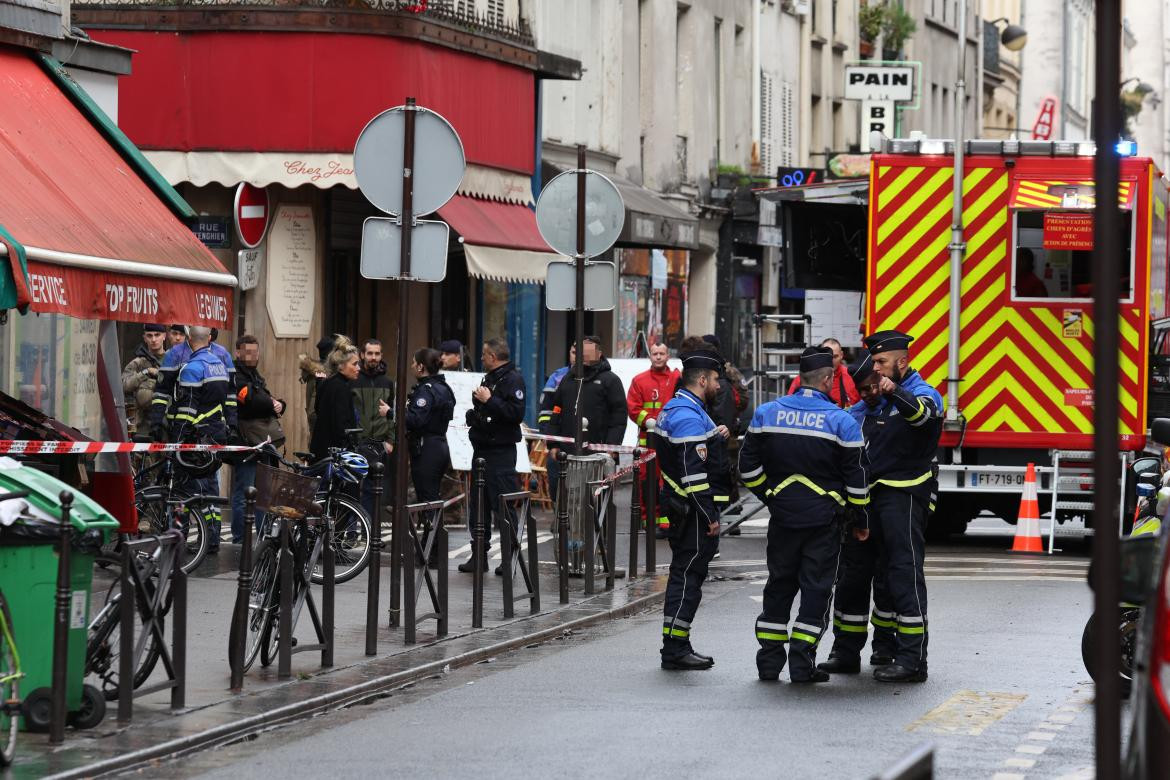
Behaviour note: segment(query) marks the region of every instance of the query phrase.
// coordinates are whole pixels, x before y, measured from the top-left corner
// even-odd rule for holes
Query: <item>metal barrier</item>
[[[930,743],[923,743],[903,756],[895,765],[874,776],[872,780],[931,780],[933,776],[933,762],[934,746]]]
[[[503,580],[504,618],[513,618],[515,602],[527,599],[530,604],[530,615],[540,611],[538,560],[536,529],[536,522],[531,510],[531,493],[526,491],[501,494],[498,518],[499,537],[501,548],[501,568]],[[514,579],[517,569],[524,579],[526,591],[518,596],[514,595]],[[527,537],[527,556],[523,550],[517,531],[523,531]],[[515,506],[519,511],[508,511]]]
[[[646,508],[647,525],[645,531],[645,570],[647,575],[654,574],[656,570],[656,547],[658,526],[657,522],[658,476],[660,466],[657,458],[649,462],[644,470],[645,481],[643,491]]]
[[[640,448],[635,450],[633,457],[631,487],[630,521],[629,532],[628,578],[631,580],[637,577],[638,565],[638,539],[639,529],[643,522],[641,496],[644,470],[640,461],[642,451]]]
[[[367,592],[367,606],[365,630],[365,655],[370,656],[377,654],[377,635],[379,602],[380,598],[381,552],[384,547],[382,536],[382,504],[384,464],[378,459],[372,466],[374,515],[371,519],[371,547],[368,565]],[[391,616],[391,626],[393,626],[393,616]]]
[[[122,725],[131,721],[134,698],[167,689],[171,689],[171,709],[182,709],[185,705],[187,602],[187,575],[182,568],[183,556],[186,546],[185,536],[180,530],[172,528],[163,535],[122,541],[122,567],[119,610],[120,623],[118,720]],[[134,690],[135,672],[151,638],[156,644],[168,679]],[[172,648],[168,651],[164,635],[164,617],[172,610]],[[146,571],[139,564],[140,553],[152,553],[157,550],[158,556]],[[142,635],[135,640],[134,623],[136,612],[142,621]]]
[[[584,592],[588,595],[595,593],[596,557],[600,551],[602,567],[606,574],[605,590],[613,590],[615,582],[615,567],[612,554],[616,547],[616,525],[615,508],[613,502],[613,483],[608,481],[587,483],[587,496],[592,516],[591,520],[583,524],[584,572]]]
[[[49,744],[59,744],[63,742],[67,714],[66,703],[66,694],[68,671],[68,635],[70,628],[71,588],[71,561],[72,527],[70,516],[74,495],[69,491],[62,491],[59,496],[61,504],[61,523],[58,556],[58,568],[56,589],[51,686]]]
[[[594,500],[593,491],[597,483],[612,477],[616,469],[612,456],[604,453],[586,455],[569,457],[564,470],[567,474],[563,492],[558,490],[558,497],[565,495],[569,522],[567,559],[571,576],[587,576],[584,564],[587,546],[586,531],[596,519],[593,509]],[[560,547],[560,524],[553,532],[557,537],[558,552]]]
[[[438,582],[434,582],[428,563],[431,549],[448,550],[447,532],[443,524],[443,511],[450,504],[462,499],[461,495],[450,502],[437,501],[412,504],[405,507],[408,521],[404,538],[406,549],[402,553],[403,573],[404,643],[412,644],[416,643],[416,628],[419,622],[430,619],[436,620],[436,636],[447,636],[449,619],[448,602],[448,562],[445,557],[439,563],[437,574]],[[424,583],[431,601],[432,611],[416,617],[417,603]],[[417,528],[416,518],[428,515],[427,530],[420,539]],[[422,559],[421,572],[416,575],[415,570],[416,559]]]
[[[570,531],[570,522],[568,510],[567,481],[566,469],[568,456],[564,450],[559,450],[557,454],[558,467],[558,493],[555,525],[557,530],[556,537],[556,558],[558,566],[558,575],[559,597],[561,605],[569,603],[568,577],[569,573],[569,550],[568,539]]]
[[[283,519],[280,528],[278,645],[278,679],[291,678],[291,658],[294,653],[321,651],[321,666],[333,666],[333,633],[335,556],[333,546],[333,518],[328,516],[318,520],[325,523],[324,532],[320,538],[322,547],[322,613],[318,613],[311,587],[311,573],[315,563],[312,551],[308,549],[308,519],[297,520]],[[293,631],[302,605],[307,606],[317,638],[316,644],[303,645],[294,644]],[[296,550],[293,545],[291,526],[294,522],[302,527]],[[296,613],[294,616],[294,579],[297,591]]]
[[[482,458],[476,458],[473,464],[474,476],[474,489],[476,493],[476,511],[473,520],[473,534],[472,553],[474,565],[473,584],[472,628],[482,628],[483,616],[484,560],[486,556],[484,515],[485,511],[485,476],[484,472],[486,461]]]
[[[237,580],[237,591],[229,640],[230,689],[235,693],[243,689],[244,667],[244,658],[246,653],[247,625],[249,618],[249,605],[253,576],[253,554],[255,511],[257,491],[254,487],[247,487],[245,491],[245,512],[239,574]]]

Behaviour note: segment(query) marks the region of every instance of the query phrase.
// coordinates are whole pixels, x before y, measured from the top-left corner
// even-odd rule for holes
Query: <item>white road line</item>
[[[1005,568],[970,566],[953,567],[949,566],[934,566],[928,565],[923,568],[926,573],[939,572],[962,574],[967,573],[981,573],[985,574],[996,573],[1021,574],[1025,573],[1034,575],[1047,574],[1052,574],[1066,576],[1077,573],[1064,569],[1018,568],[1013,567]]]
[[[1028,734],[1024,737],[1025,740],[1040,741],[1050,741],[1054,740],[1056,736],[1056,732],[1047,732],[1035,731]]]
[[[936,580],[979,580],[1009,582],[1084,582],[1084,577],[1071,577],[1049,576],[1042,577],[1030,576],[1018,577],[1000,576],[949,575],[943,574],[932,574],[929,579]]]
[[[1051,557],[1035,558],[1015,558],[1007,556],[1001,557],[981,557],[955,556],[943,554],[927,555],[925,561],[927,565],[946,562],[977,563],[993,563],[1002,564],[1009,563],[1013,565],[1030,566],[1063,566],[1088,568],[1089,562],[1085,560],[1063,560]]]
[[[998,772],[992,776],[992,780],[1026,780],[1025,775],[1020,773]]]
[[[1036,762],[1036,759],[1020,758],[1009,758],[1004,761],[1004,766],[1019,769],[1029,769],[1035,766]]]
[[[1015,752],[1033,755],[1041,755],[1046,752],[1048,745],[1038,745],[1025,743],[1017,746]]]

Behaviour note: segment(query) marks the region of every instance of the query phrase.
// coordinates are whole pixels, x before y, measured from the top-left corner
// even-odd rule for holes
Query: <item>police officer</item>
[[[419,382],[411,389],[407,404],[405,417],[411,460],[411,474],[418,502],[439,501],[442,476],[448,468],[450,461],[446,433],[453,416],[455,403],[454,394],[440,373],[441,357],[437,350],[426,348],[416,351],[412,367]],[[438,563],[439,550],[432,549],[427,564],[433,566]]]
[[[882,402],[874,417],[883,430],[869,443],[868,452],[873,474],[871,511],[886,559],[886,585],[895,615],[896,641],[894,663],[876,668],[874,678],[884,682],[924,682],[927,678],[927,596],[923,569],[925,524],[937,486],[936,452],[942,428],[943,399],[910,365],[909,344],[913,337],[891,329],[868,336],[864,342],[872,357]]]
[[[666,590],[661,657],[661,668],[675,670],[704,670],[714,665],[713,658],[695,652],[690,641],[692,622],[702,597],[701,589],[710,562],[717,551],[720,525],[714,494],[728,487],[717,482],[728,471],[719,454],[725,451],[722,435],[708,414],[707,407],[718,391],[718,371],[722,364],[722,357],[711,348],[681,352],[683,367],[679,388],[661,411],[649,438],[656,453],[664,483],[663,503],[670,522],[668,538],[672,553]]]
[[[801,390],[795,395],[784,396],[760,406],[755,413],[741,449],[739,465],[742,480],[768,507],[770,514],[767,550],[769,577],[764,590],[763,610],[756,621],[757,667],[760,680],[776,681],[787,660],[792,683],[826,682],[831,676],[815,667],[816,647],[825,629],[837,566],[845,508],[855,508],[854,533],[859,540],[869,537],[865,507],[869,502],[865,451],[860,427],[850,414],[836,406],[829,395],[833,372],[833,351],[819,346],[806,349],[800,359]],[[796,620],[789,625],[792,603],[799,590],[800,605]]]
[[[865,542],[849,536],[844,539],[838,580],[834,596],[834,643],[828,660],[818,665],[819,669],[832,674],[856,674],[860,672],[860,654],[868,635],[867,619],[875,628],[869,665],[876,667],[893,663],[895,647],[894,614],[885,583],[885,558],[880,536],[873,534]],[[874,372],[872,359],[867,352],[849,372],[861,401],[848,409],[861,427],[867,450],[880,450],[882,444],[876,441],[888,427],[878,416],[886,401],[878,389],[880,376]],[[873,592],[873,607],[870,611],[871,583]],[[873,479],[873,467],[871,462],[870,475]]]
[[[487,372],[479,387],[473,392],[473,406],[466,413],[470,441],[473,447],[473,461],[480,458],[485,459],[484,532],[484,567],[486,567],[492,527],[491,518],[498,505],[498,495],[517,491],[516,445],[522,438],[520,426],[525,414],[525,381],[511,361],[509,345],[503,339],[493,338],[483,342],[482,363]],[[478,505],[477,491],[473,490],[469,502],[468,525],[474,542],[474,526]],[[469,573],[475,570],[474,545],[471,557],[458,567],[459,571]],[[502,574],[502,566],[495,571]]]
[[[193,326],[188,329],[188,340],[184,343],[190,347],[190,357],[183,363],[176,376],[173,403],[162,412],[171,419],[169,437],[171,441],[226,444],[233,435],[236,424],[235,404],[228,406],[228,398],[234,399],[227,367],[210,349],[212,331],[205,327]],[[180,479],[194,492],[200,495],[219,496],[219,488],[216,473],[219,462],[212,461],[214,465],[207,471],[200,469],[199,474],[179,473]],[[218,551],[220,539],[220,517],[217,508],[209,507],[204,510],[209,532],[208,552]]]
[[[195,349],[188,336],[168,349],[162,359],[152,397],[150,419],[152,438],[157,441],[164,440],[171,426],[175,407],[173,403],[176,396],[176,385],[181,368],[192,359]],[[215,341],[218,335],[218,328],[209,328],[208,333],[209,343],[207,347],[211,354],[225,366],[230,387],[234,387],[235,367],[229,352]],[[237,419],[237,398],[230,391],[224,405],[225,416],[231,429],[235,430]],[[171,325],[172,331],[178,326]]]

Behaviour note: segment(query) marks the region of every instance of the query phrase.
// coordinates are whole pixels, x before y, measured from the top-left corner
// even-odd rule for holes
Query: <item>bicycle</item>
[[[186,550],[183,567],[184,572],[192,573],[206,557],[210,541],[209,515],[230,504],[228,500],[218,496],[194,494],[183,489],[180,472],[184,467],[175,453],[163,453],[156,462],[144,465],[134,477],[136,494],[135,503],[139,519],[140,533],[160,535],[170,528],[179,528],[186,538]]]

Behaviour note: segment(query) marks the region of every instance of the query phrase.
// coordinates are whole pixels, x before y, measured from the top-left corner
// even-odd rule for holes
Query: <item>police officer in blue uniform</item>
[[[188,339],[172,347],[165,353],[159,369],[158,377],[152,397],[152,406],[150,416],[152,438],[157,441],[165,440],[173,423],[174,405],[178,376],[183,366],[191,360],[195,350]],[[209,328],[210,343],[207,350],[226,367],[230,387],[234,387],[235,365],[228,350],[217,343],[218,328]],[[230,392],[223,406],[230,430],[229,434],[236,429],[237,401],[234,393]]]
[[[860,655],[868,637],[867,621],[875,627],[869,665],[877,667],[893,663],[896,640],[893,608],[885,583],[885,557],[880,536],[875,533],[863,542],[849,535],[844,539],[841,556],[840,570],[834,596],[834,643],[828,660],[818,665],[819,669],[832,674],[856,674],[860,672]],[[848,409],[862,429],[868,451],[879,451],[883,445],[878,439],[888,427],[879,415],[886,403],[878,388],[880,376],[874,372],[872,359],[868,352],[849,371],[862,400]],[[870,479],[874,478],[873,466],[870,462]],[[871,585],[874,608],[870,609]]]
[[[724,450],[723,436],[707,412],[707,406],[718,392],[718,377],[724,359],[712,348],[681,352],[683,368],[678,390],[661,412],[649,439],[657,454],[664,483],[664,509],[670,521],[669,542],[672,554],[665,599],[661,664],[664,669],[689,671],[709,669],[714,663],[713,658],[695,652],[690,641],[693,620],[702,597],[701,589],[711,561],[718,549],[720,523],[714,497],[720,487],[712,479],[728,473],[726,461],[719,461]]]
[[[826,627],[847,506],[853,510],[855,536],[867,539],[868,474],[861,430],[854,418],[835,404],[829,395],[833,372],[833,353],[829,348],[815,347],[804,350],[800,362],[801,391],[761,405],[755,412],[740,452],[739,468],[743,482],[767,505],[770,513],[767,549],[769,577],[764,589],[763,609],[756,621],[757,667],[760,680],[776,681],[787,661],[792,683],[827,682],[829,674],[816,668],[816,647]],[[800,605],[796,620],[789,624],[792,603],[799,591]]]
[[[882,403],[873,416],[883,430],[869,443],[868,454],[873,474],[871,511],[886,559],[886,586],[895,614],[896,646],[893,663],[875,668],[874,678],[884,682],[924,682],[927,678],[927,597],[923,567],[925,527],[932,500],[937,493],[937,470],[936,453],[942,429],[944,406],[941,395],[910,366],[909,345],[913,337],[891,329],[868,336],[864,342],[872,357]]]
[[[439,372],[441,368],[441,353],[434,349],[424,348],[415,352],[413,366],[418,382],[411,390],[407,403],[405,419],[411,459],[411,475],[418,502],[435,501],[441,499],[441,479],[451,463],[446,434],[454,413],[455,401],[453,392]],[[432,568],[440,561],[440,550],[432,548],[427,563]],[[429,537],[431,528],[425,529]]]

